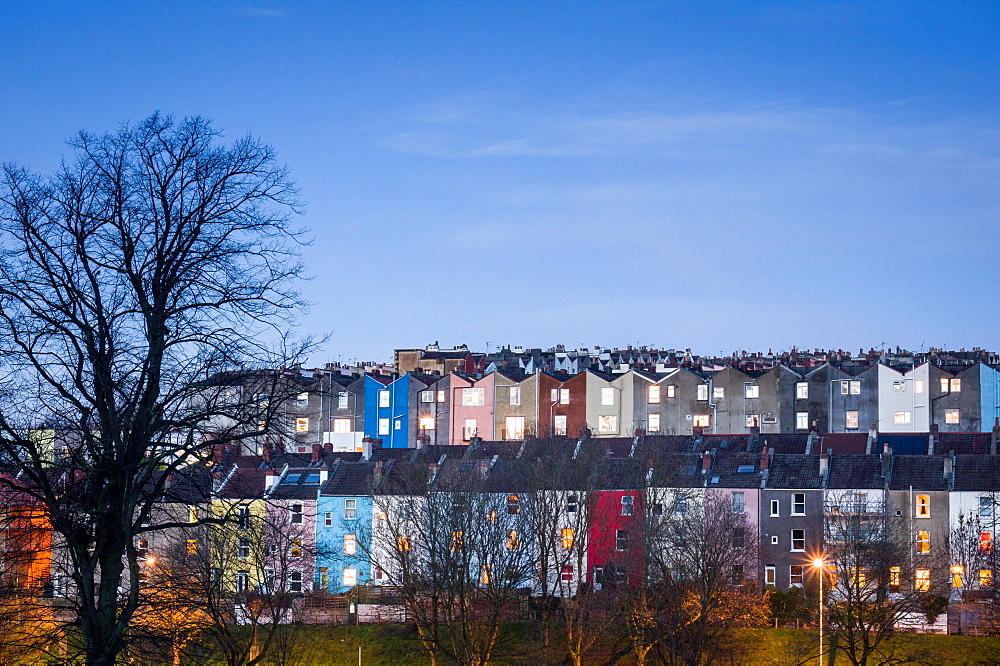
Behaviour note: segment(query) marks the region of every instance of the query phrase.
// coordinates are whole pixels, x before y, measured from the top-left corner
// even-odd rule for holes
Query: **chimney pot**
[[[828,471],[829,467],[829,461],[830,457],[828,453],[822,453],[819,457],[819,473],[821,477],[825,477]]]
[[[322,447],[318,444],[313,444],[312,447],[312,452],[311,459],[314,464],[320,461],[322,457]]]
[[[769,449],[765,448],[761,451],[760,457],[759,470],[762,472],[767,471],[769,468],[770,456]]]
[[[712,463],[712,456],[709,451],[705,451],[703,455],[702,464],[702,471],[706,472],[711,469]]]

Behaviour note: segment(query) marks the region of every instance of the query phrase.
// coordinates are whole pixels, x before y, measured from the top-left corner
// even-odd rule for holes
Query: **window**
[[[139,540],[136,549],[136,555],[137,559],[146,559],[148,555],[148,540]]]
[[[791,515],[796,516],[801,516],[805,515],[805,493],[792,493],[791,497],[792,503]]]
[[[410,551],[411,547],[411,540],[409,536],[399,536],[397,539],[397,550],[400,552],[406,552]]]
[[[444,403],[446,400],[446,391],[442,390],[438,390],[436,398],[438,403]]]
[[[241,530],[248,530],[250,527],[250,508],[246,505],[240,505],[238,508],[238,528]]]
[[[859,420],[858,411],[846,411],[845,427],[848,429],[857,429],[859,426]]]
[[[770,502],[770,517],[780,517],[780,501],[776,499],[772,499]]]
[[[348,555],[352,555],[356,554],[356,538],[354,534],[344,534],[343,549],[344,554]]]
[[[291,524],[302,524],[303,512],[303,505],[300,503],[292,503],[290,506],[289,520]]]
[[[661,401],[661,387],[658,385],[650,385],[647,390],[647,404],[659,404]]]
[[[520,416],[505,417],[505,424],[506,430],[505,435],[505,439],[510,440],[519,440],[524,439],[525,431],[525,417]]]
[[[893,381],[893,393],[905,393],[905,381]]]
[[[564,581],[570,582],[574,580],[574,567],[571,565],[561,566],[560,579]]]
[[[393,429],[396,430],[401,430],[402,428],[402,423],[399,419],[393,421]]]
[[[512,530],[508,533],[508,537],[506,542],[506,546],[508,550],[517,550],[519,547],[519,538],[518,534],[516,530]]]
[[[323,591],[327,591],[329,587],[329,567],[319,567],[320,577],[320,587]]]
[[[601,433],[617,433],[618,431],[617,416],[613,415],[602,415],[598,417],[598,431]]]
[[[745,399],[755,399],[759,397],[759,386],[752,384],[746,384],[745,387]]]
[[[919,518],[926,518],[930,517],[930,496],[925,494],[918,494],[916,497],[916,511],[915,516]]]
[[[558,436],[566,436],[568,431],[567,424],[567,415],[554,415],[554,434]]]
[[[805,529],[793,529],[791,532],[791,551],[800,552],[805,550]]]
[[[796,429],[801,430],[808,430],[809,426],[809,416],[808,412],[796,412]]]
[[[357,585],[357,568],[345,568],[343,571],[343,583],[342,583],[344,587],[353,587]]]
[[[308,406],[309,398],[309,394],[306,392],[302,392],[297,395],[296,400],[296,406],[300,407],[304,407]]]
[[[601,398],[601,406],[609,406],[614,405],[614,395],[615,389],[612,387],[602,387],[600,392]]]
[[[736,549],[743,549],[745,546],[745,530],[741,527],[737,527],[732,529],[732,547]]]
[[[430,403],[434,402],[434,390],[425,390],[420,392],[420,403]]]
[[[759,415],[755,414],[746,415],[746,427],[751,428],[758,427],[760,423],[759,422]]]
[[[477,419],[464,419],[463,440],[470,440],[478,434]]]
[[[470,388],[462,388],[462,406],[483,406],[485,403],[485,389],[480,387],[479,388],[474,387]]]
[[[697,427],[709,427],[710,423],[710,419],[709,415],[693,415],[693,425]]]
[[[507,502],[507,515],[516,515],[520,514],[520,507],[519,496],[515,494],[510,494],[512,495],[508,495]]]
[[[988,554],[992,553],[993,547],[993,543],[992,532],[986,531],[980,532],[979,543],[979,552],[982,554]]]
[[[980,569],[979,574],[979,586],[985,588],[992,587],[993,581],[992,569]]]
[[[357,499],[344,499],[344,518],[350,520],[356,519],[357,509]]]
[[[302,571],[292,571],[289,575],[289,591],[293,593],[302,593]]]
[[[895,411],[894,414],[894,424],[907,424],[911,423],[911,412],[907,411]]]
[[[789,585],[793,587],[803,587],[803,579],[804,565],[790,565],[789,570]]]
[[[920,394],[924,393],[925,389],[924,380],[918,379],[914,379],[914,393]]]
[[[620,503],[621,505],[621,511],[620,515],[625,516],[632,516],[634,512],[634,497],[632,496],[626,495],[621,497]]]
[[[713,400],[724,399],[725,395],[725,391],[724,387],[713,387],[712,396]]]
[[[347,434],[351,432],[351,418],[333,418],[333,432],[337,434]]]
[[[991,496],[982,496],[978,498],[979,511],[978,512],[979,517],[984,518],[991,518],[993,515],[993,501]]]
[[[699,384],[696,388],[696,399],[699,401],[708,401],[708,388],[709,388],[707,384]]]
[[[574,541],[574,529],[570,528],[561,528],[561,538],[562,548],[567,549],[572,548]]]
[[[464,532],[460,530],[451,532],[451,550],[454,552],[461,552],[464,547]]]
[[[338,392],[338,398],[337,409],[345,409],[349,408],[349,392]]]
[[[916,536],[916,552],[919,554],[926,554],[930,553],[930,542],[929,531],[917,531]]]
[[[897,566],[891,566],[889,569],[889,592],[898,592],[901,582],[901,567]]]
[[[492,523],[496,522],[497,518],[497,513],[495,509],[491,509],[488,513],[487,517],[488,521]]]
[[[268,406],[270,399],[270,394],[258,394],[254,397],[259,406]]]
[[[420,417],[418,421],[420,431],[421,430],[435,430],[435,417],[431,416],[426,416],[424,417]]]
[[[567,495],[566,502],[566,513],[576,513],[578,508],[578,497],[575,493],[571,493]]]
[[[390,418],[378,418],[378,435],[389,435],[390,431]]]
[[[648,414],[648,429],[650,433],[659,433],[661,428],[661,422],[659,414]]]
[[[628,535],[627,531],[619,529],[620,530],[616,530],[616,551],[624,551],[628,550]]]
[[[327,527],[331,527],[333,523],[333,516],[332,512],[325,512],[324,517],[324,525]]]
[[[688,507],[686,498],[681,497],[676,499],[674,506],[674,513],[678,515],[686,515]]]
[[[675,398],[676,394],[676,385],[666,385],[666,397],[669,399]]]
[[[946,424],[959,424],[960,420],[960,409],[945,409],[945,420]]]
[[[930,586],[930,569],[916,569],[915,574],[915,586],[918,591],[928,591]]]
[[[807,382],[796,382],[796,399],[808,399],[808,394],[809,394]]]
[[[731,492],[731,512],[734,514],[745,514],[745,492]]]
[[[735,585],[739,585],[743,581],[744,573],[744,565],[732,565],[730,578],[731,584]]]
[[[779,537],[776,535],[772,535],[771,538],[771,545],[779,545]]]
[[[961,392],[961,378],[951,378],[950,381],[950,392]]]
[[[841,381],[841,394],[848,395],[846,394],[856,395],[860,395],[861,391],[861,384],[860,380],[851,380],[847,381]]]
[[[775,579],[776,579],[775,572],[775,565],[769,564],[765,566],[764,574],[765,573],[764,579],[765,585],[772,585],[772,586],[776,584]]]
[[[197,539],[186,539],[186,553],[189,555],[196,555],[198,552],[198,543]]]
[[[489,564],[484,564],[481,568],[481,576],[480,581],[482,585],[489,585],[491,581],[491,568]]]
[[[378,393],[378,408],[386,408],[390,407],[390,391],[386,390],[380,390]]]
[[[249,571],[243,570],[239,570],[236,574],[236,591],[239,593],[246,593],[249,587]]]
[[[952,581],[952,586],[955,588],[959,588],[963,587],[964,567],[960,565],[955,565],[951,567]]]
[[[301,558],[303,553],[302,546],[302,537],[293,537],[290,541],[290,546],[289,553],[292,558]]]
[[[853,494],[853,512],[858,513],[866,513],[868,510],[868,493],[858,492]]]
[[[570,389],[559,389],[559,404],[570,404]]]
[[[237,543],[237,559],[249,559],[250,555],[250,542],[248,537],[239,537]]]
[[[521,403],[521,387],[517,386],[512,386],[509,390],[509,405],[514,406],[519,406]]]

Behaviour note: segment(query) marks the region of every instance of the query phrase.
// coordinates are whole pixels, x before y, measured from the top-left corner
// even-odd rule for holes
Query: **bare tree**
[[[210,448],[267,432],[279,401],[253,402],[212,377],[289,362],[260,341],[274,340],[280,347],[284,313],[298,303],[289,283],[300,273],[288,220],[295,207],[294,191],[271,148],[248,136],[226,147],[218,144],[219,133],[200,117],[179,121],[158,114],[104,136],[82,132],[71,143],[77,156],[48,178],[11,166],[4,167],[0,198],[0,355],[4,390],[0,396],[0,458],[15,469],[47,513],[71,576],[73,620],[82,635],[88,664],[112,664],[125,646],[127,628],[140,603],[140,567],[135,541],[140,535],[173,526],[150,521],[167,479]],[[214,429],[214,443],[201,433]]]

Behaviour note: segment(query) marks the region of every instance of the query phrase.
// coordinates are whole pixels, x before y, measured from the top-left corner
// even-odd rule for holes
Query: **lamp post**
[[[823,650],[824,644],[823,640],[824,636],[823,629],[823,584],[825,561],[821,558],[817,558],[813,560],[812,565],[818,570],[819,576],[819,598],[818,605],[819,627],[819,664],[822,666],[823,662]]]

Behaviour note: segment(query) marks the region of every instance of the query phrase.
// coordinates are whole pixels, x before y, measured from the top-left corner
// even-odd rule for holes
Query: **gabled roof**
[[[833,455],[830,460],[830,470],[828,488],[835,489],[846,489],[883,488],[881,455]]]
[[[954,483],[954,491],[1000,491],[1000,455],[956,455],[954,471],[955,478]]]
[[[386,461],[408,461],[414,455],[414,450],[406,448],[377,448],[372,450],[369,462]]]
[[[470,444],[464,456],[466,460],[478,460],[491,459],[495,456],[499,456],[502,459],[515,459],[522,446],[522,441],[483,441],[475,445]]]
[[[767,479],[766,488],[779,489],[821,489],[823,484],[819,471],[819,456],[800,454],[776,454],[771,457]]]
[[[633,438],[614,437],[592,437],[583,443],[581,451],[599,458],[614,459],[628,458],[632,448],[633,442]]]
[[[659,464],[654,467],[653,477],[650,482],[652,486],[669,488],[674,487],[684,487],[691,488],[704,486],[705,477],[701,472],[702,454],[682,452],[664,454]]]
[[[893,455],[892,470],[889,488],[893,490],[905,490],[911,487],[915,490],[938,491],[948,491],[948,482],[944,474],[945,457],[916,455]]]
[[[375,463],[363,462],[352,462],[338,465],[321,491],[321,496],[348,496],[371,495],[375,479]]]
[[[711,469],[708,473],[709,479],[708,487],[745,488],[756,488],[760,486],[761,477],[759,473],[760,454],[732,451],[719,451],[716,455]]]
[[[894,455],[925,455],[928,450],[928,434],[925,433],[921,434],[878,434],[878,451],[881,451],[885,445],[889,445]]]
[[[800,454],[805,453],[808,436],[807,434],[760,434],[757,448],[762,448],[766,447],[774,450],[774,453],[785,453]]]
[[[698,446],[703,449],[716,449],[730,451],[745,451],[751,435],[745,434],[704,434],[702,443]]]
[[[255,499],[263,497],[265,489],[267,476],[272,474],[271,470],[237,468],[235,472],[227,479],[222,487],[216,492],[216,496],[223,499]],[[229,472],[221,470],[215,474],[225,475]]]
[[[384,471],[382,480],[376,489],[376,493],[392,495],[421,495],[426,494],[429,476],[429,466],[425,464],[416,464],[395,462]]]
[[[989,455],[991,450],[991,433],[940,433],[935,448],[935,454],[947,454],[950,450],[958,454],[978,454]]]
[[[832,451],[834,455],[843,454],[865,454],[867,450],[868,437],[867,433],[828,433],[820,435],[818,441],[814,443],[813,449],[812,453],[826,453]]]

